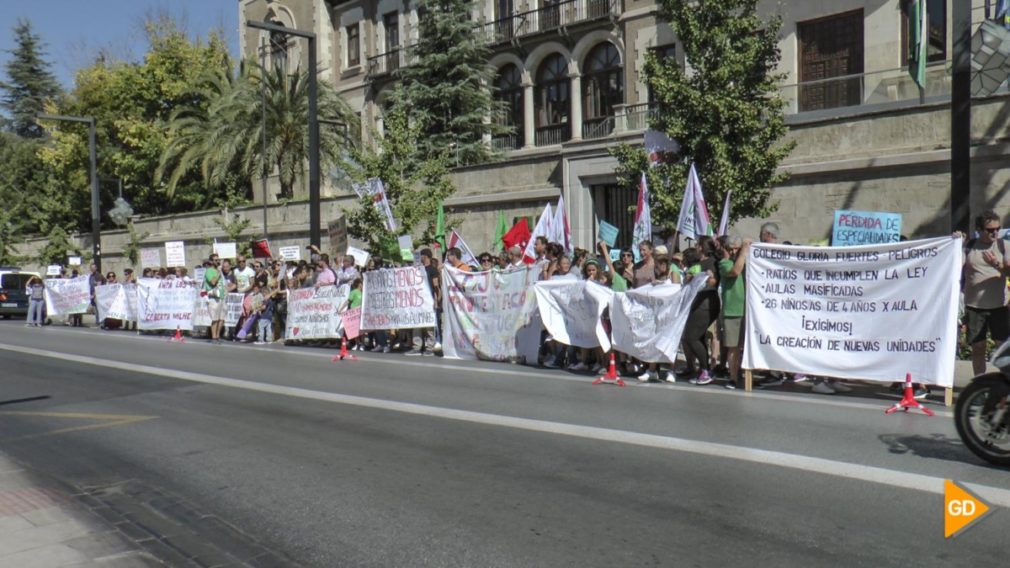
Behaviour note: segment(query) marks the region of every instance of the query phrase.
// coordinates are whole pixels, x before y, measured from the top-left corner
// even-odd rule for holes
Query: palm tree
[[[308,139],[308,76],[306,72],[287,73],[281,66],[270,70],[254,64],[243,68],[234,79],[226,71],[210,77],[196,95],[207,103],[177,110],[169,119],[168,128],[170,140],[163,153],[155,177],[159,179],[170,170],[165,191],[171,199],[177,182],[188,170],[198,167],[208,190],[220,185],[230,173],[252,178],[276,169],[283,197],[291,197],[296,179],[304,174],[309,154]],[[328,128],[320,130],[320,164],[324,168],[340,162],[358,137],[359,128],[357,116],[328,83],[322,82],[318,89],[318,116],[348,125],[343,132]],[[262,143],[264,125],[266,130],[266,152]]]

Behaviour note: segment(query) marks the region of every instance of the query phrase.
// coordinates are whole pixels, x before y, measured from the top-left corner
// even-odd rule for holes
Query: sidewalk
[[[108,526],[100,519],[86,512],[85,507],[75,503],[72,497],[56,487],[41,483],[4,454],[0,452],[0,566],[23,568],[85,567],[126,568],[164,566],[147,553],[136,550],[114,529]]]

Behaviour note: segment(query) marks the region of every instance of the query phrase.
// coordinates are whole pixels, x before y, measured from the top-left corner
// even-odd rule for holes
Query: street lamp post
[[[88,139],[89,143],[89,160],[91,187],[91,208],[93,252],[93,261],[97,268],[98,273],[102,273],[101,258],[100,209],[100,197],[98,183],[96,148],[96,132],[95,121],[93,117],[84,117],[60,115],[39,114],[36,118],[40,119],[87,124],[89,129]]]
[[[321,244],[320,189],[319,136],[319,126],[317,114],[317,99],[318,95],[316,41],[316,33],[302,31],[271,23],[258,21],[247,21],[246,25],[251,28],[303,38],[308,40],[308,47],[309,83],[308,87],[309,139],[309,201],[310,243],[318,248]]]

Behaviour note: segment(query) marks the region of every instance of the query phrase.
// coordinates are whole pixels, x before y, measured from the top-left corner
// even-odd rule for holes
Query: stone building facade
[[[827,237],[835,208],[900,212],[904,217],[903,232],[913,237],[940,234],[949,231],[951,0],[929,0],[927,87],[922,97],[906,72],[907,0],[761,0],[764,15],[781,15],[781,89],[794,150],[781,167],[792,176],[771,194],[779,209],[770,218],[781,225],[785,238],[799,243]],[[494,50],[488,63],[495,68],[499,93],[512,109],[509,119],[517,134],[489,141],[502,154],[499,162],[454,168],[457,193],[446,203],[472,249],[489,247],[499,210],[510,218],[538,214],[546,203],[564,195],[577,245],[591,246],[601,218],[630,232],[632,193],[616,188],[609,148],[622,142],[640,143],[649,118],[649,93],[643,79],[645,56],[650,50],[688,65],[670,27],[658,20],[656,0],[478,0],[473,15]],[[382,135],[382,104],[400,69],[411,64],[411,46],[418,42],[416,0],[238,0],[240,48],[244,56],[272,64],[278,56],[305,64],[307,47],[302,40],[284,40],[245,26],[247,20],[267,20],[316,33],[320,72],[360,114],[365,139]],[[1006,87],[996,94],[973,100],[971,214],[988,207],[1004,210],[1010,204],[1007,129],[1010,117]],[[354,206],[353,193],[328,184],[323,189],[325,214],[338,216],[343,207]],[[271,222],[271,235],[293,242],[303,238],[301,221],[279,226]],[[272,217],[286,217],[295,210],[265,193]],[[761,219],[744,219],[731,231],[754,236]],[[985,0],[971,0],[975,28],[985,16]],[[216,228],[209,213],[186,221],[199,233],[197,218],[205,218],[208,233]],[[155,232],[165,222],[152,220],[151,242],[172,238]],[[252,207],[244,212],[258,226],[259,211]],[[308,196],[304,183],[296,191],[296,199]],[[256,198],[264,199],[256,181]]]

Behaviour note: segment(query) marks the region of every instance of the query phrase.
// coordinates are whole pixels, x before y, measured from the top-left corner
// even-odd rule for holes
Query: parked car
[[[36,272],[23,271],[16,267],[0,267],[0,317],[7,320],[14,316],[27,317],[29,301],[27,286],[28,280],[34,276],[42,277]]]

